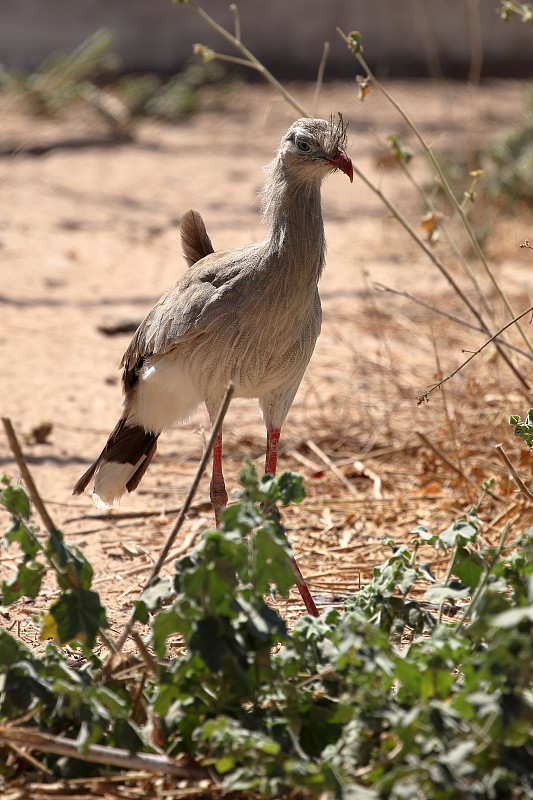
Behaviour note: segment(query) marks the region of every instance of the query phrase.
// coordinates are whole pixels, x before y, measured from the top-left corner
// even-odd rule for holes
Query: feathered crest
[[[324,149],[328,152],[332,153],[338,150],[345,150],[347,142],[347,133],[348,123],[345,123],[341,112],[337,112],[338,119],[332,114],[329,120],[329,128],[326,134],[326,138],[324,142]]]

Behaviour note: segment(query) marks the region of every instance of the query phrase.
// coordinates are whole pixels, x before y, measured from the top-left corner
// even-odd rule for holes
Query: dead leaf
[[[445,215],[438,211],[433,211],[425,215],[421,220],[421,227],[425,234],[425,240],[431,243],[436,242],[439,237],[439,230],[440,224]]]
[[[436,481],[433,481],[428,484],[420,489],[412,493],[415,496],[423,497],[428,495],[439,494],[442,488],[440,483]]]
[[[371,90],[369,84],[369,79],[358,75],[356,79],[358,86],[358,98],[362,103],[365,98],[371,94]]]

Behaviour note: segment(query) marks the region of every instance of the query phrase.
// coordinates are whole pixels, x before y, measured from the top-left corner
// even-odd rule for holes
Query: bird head
[[[280,146],[279,155],[283,163],[284,168],[290,172],[305,178],[323,179],[332,170],[339,169],[343,172],[353,181],[353,168],[351,160],[345,152],[347,138],[346,131],[346,126],[340,113],[338,121],[306,118],[301,118],[292,124]]]

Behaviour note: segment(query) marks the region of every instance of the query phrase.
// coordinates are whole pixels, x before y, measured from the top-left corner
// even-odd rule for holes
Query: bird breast
[[[321,311],[316,285],[313,295],[305,306],[300,302],[296,309],[287,297],[279,297],[277,302],[271,302],[272,295],[268,295],[268,303],[263,293],[254,293],[235,304],[211,326],[183,348],[179,348],[180,355],[190,365],[200,392],[205,398],[214,390],[221,392],[230,380],[235,384],[235,396],[250,397],[260,397],[279,388],[286,388],[299,383],[312,354],[320,331]]]

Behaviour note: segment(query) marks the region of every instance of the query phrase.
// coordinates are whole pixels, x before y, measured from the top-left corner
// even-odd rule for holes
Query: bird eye
[[[303,139],[298,139],[296,143],[297,145],[298,150],[302,152],[308,152],[311,150],[311,146],[307,140]]]

